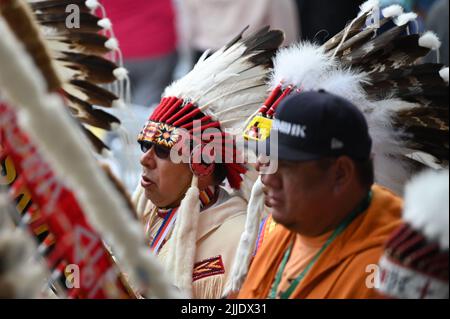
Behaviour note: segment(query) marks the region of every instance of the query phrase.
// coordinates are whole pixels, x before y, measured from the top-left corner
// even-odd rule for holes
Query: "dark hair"
[[[370,158],[364,161],[358,161],[354,160],[355,165],[358,175],[361,184],[365,187],[370,188],[374,183],[374,165],[373,160],[374,159]]]
[[[215,185],[219,185],[226,179],[227,175],[227,171],[226,167],[224,163],[217,163],[215,164],[214,175],[213,173]]]
[[[373,160],[374,159],[370,158],[366,160],[358,160],[352,159],[355,166],[359,181],[363,187],[370,188],[374,183],[374,167]],[[331,166],[336,160],[336,158],[325,158],[317,160],[317,163],[319,168],[324,171],[328,170]]]

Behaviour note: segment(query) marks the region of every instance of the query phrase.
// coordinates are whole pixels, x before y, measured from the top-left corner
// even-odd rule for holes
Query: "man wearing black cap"
[[[287,98],[277,110],[271,133],[278,135],[278,154],[271,154],[271,158],[278,160],[278,170],[273,174],[262,175],[262,181],[265,187],[266,203],[271,209],[273,219],[280,225],[265,239],[254,260],[247,277],[238,298],[371,298],[378,297],[371,272],[382,254],[384,242],[400,222],[402,201],[389,191],[374,184],[371,154],[371,140],[365,118],[354,105],[340,97],[322,91],[304,93]]]

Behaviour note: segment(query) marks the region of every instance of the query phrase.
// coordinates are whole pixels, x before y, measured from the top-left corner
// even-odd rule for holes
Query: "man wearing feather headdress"
[[[228,278],[238,242],[244,228],[247,202],[244,196],[236,192],[247,179],[247,167],[239,158],[232,135],[242,130],[245,120],[255,112],[264,99],[267,90],[265,79],[271,68],[271,58],[283,41],[283,33],[265,28],[249,37],[238,36],[232,42],[209,57],[205,54],[190,73],[167,88],[159,105],[151,115],[138,139],[143,152],[141,163],[143,168],[142,179],[134,197],[138,212],[145,224],[150,247],[158,256],[173,280],[174,285],[189,296],[196,298],[220,298]],[[180,151],[181,162],[177,162],[174,158]],[[229,187],[225,188],[221,184],[225,181]]]
[[[381,19],[378,0],[369,0],[362,5],[360,14],[343,30],[322,46],[309,43],[302,43],[280,51],[275,58],[271,86],[273,91],[256,116],[250,122],[244,134],[250,141],[255,135],[254,123],[264,123],[259,132],[263,141],[281,127],[277,125],[268,135],[268,129],[288,108],[303,108],[303,102],[284,99],[294,94],[323,90],[348,100],[364,115],[372,141],[373,177],[362,188],[373,193],[372,203],[367,211],[354,220],[341,235],[328,242],[331,235],[321,231],[315,234],[301,231],[301,236],[324,235],[322,246],[311,250],[311,255],[292,254],[303,263],[298,264],[290,258],[292,227],[287,207],[280,207],[280,198],[296,207],[296,200],[306,199],[296,193],[278,194],[283,187],[280,176],[284,160],[280,165],[280,171],[271,177],[264,175],[255,184],[249,205],[246,229],[237,253],[243,262],[235,264],[227,293],[239,290],[245,278],[256,247],[258,251],[240,297],[247,298],[278,298],[331,298],[374,297],[377,293],[366,287],[364,266],[380,257],[383,240],[370,242],[370,238],[387,239],[390,229],[398,223],[401,201],[381,185],[400,195],[405,183],[416,171],[425,167],[439,168],[448,167],[448,68],[441,64],[419,64],[418,59],[439,48],[440,41],[433,33],[411,34],[410,23],[418,17],[413,13],[404,13],[402,7],[395,5],[382,9]],[[294,168],[302,165],[292,157],[287,159],[286,176],[293,180],[307,178],[293,172]],[[298,124],[294,112],[280,129],[285,131],[295,123],[297,132],[313,133]],[[347,207],[347,213],[358,205],[357,199],[348,206],[335,203],[329,207],[337,213]],[[266,193],[266,204],[273,207],[273,216],[266,217],[260,228],[259,223],[264,217],[264,193]],[[320,208],[337,193],[324,193],[315,200]],[[327,172],[336,167],[340,157],[332,156],[332,162],[319,164]],[[319,122],[325,131],[336,127],[338,123],[352,127],[353,123],[329,122]],[[329,139],[330,146],[338,149],[343,146],[342,140]],[[357,238],[362,227],[366,234],[353,242],[346,239]],[[327,216],[328,211],[317,208],[319,216]],[[302,144],[298,142],[296,152],[302,154]],[[298,218],[310,212],[297,210]],[[317,216],[317,228],[324,222]],[[314,173],[313,169],[305,172],[305,177]],[[340,188],[337,180],[329,185]],[[273,219],[286,227],[273,225]],[[335,178],[346,175],[335,171]],[[328,184],[325,177],[316,181]],[[370,216],[375,218],[363,227]],[[320,152],[318,139],[315,152]],[[340,111],[331,107],[329,113]],[[338,258],[341,263],[333,264]],[[371,214],[375,209],[379,214]],[[360,130],[359,135],[367,134]]]
[[[276,173],[262,175],[261,180],[267,190],[266,200],[270,204],[272,217],[279,225],[265,240],[259,250],[240,293],[239,298],[369,298],[377,296],[376,291],[366,284],[366,267],[377,264],[384,242],[400,222],[401,200],[388,190],[373,184],[372,143],[364,117],[356,107],[344,99],[323,91],[317,92],[311,91],[288,97],[277,109],[275,122],[271,134],[278,133],[278,154],[270,154],[278,158],[278,169]]]

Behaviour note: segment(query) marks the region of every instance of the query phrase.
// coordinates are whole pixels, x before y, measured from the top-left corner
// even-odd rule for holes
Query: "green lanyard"
[[[358,205],[356,209],[349,214],[347,218],[342,221],[318,252],[308,264],[298,277],[294,280],[287,291],[281,294],[281,299],[288,299],[293,293],[296,289],[300,283],[322,254],[340,234],[342,234],[344,231],[358,215],[365,211],[369,207],[372,197],[372,191],[370,191],[363,201]],[[277,291],[282,279],[282,276],[292,251],[293,243],[287,250],[284,256],[280,267],[278,271],[273,285],[270,293],[268,297],[270,299],[276,299]]]

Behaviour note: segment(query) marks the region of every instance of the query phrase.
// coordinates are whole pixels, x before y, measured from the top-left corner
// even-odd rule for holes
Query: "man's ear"
[[[215,184],[214,170],[215,165],[212,163],[211,165],[210,163],[207,169],[206,167],[206,171],[201,175],[197,175],[198,179],[198,183],[200,191],[201,190],[203,190],[209,186],[211,186]]]
[[[333,178],[334,178],[335,191],[339,193],[346,189],[351,183],[355,177],[356,171],[355,165],[353,160],[347,156],[340,156],[336,161],[334,165],[334,170],[333,174],[334,174]]]

